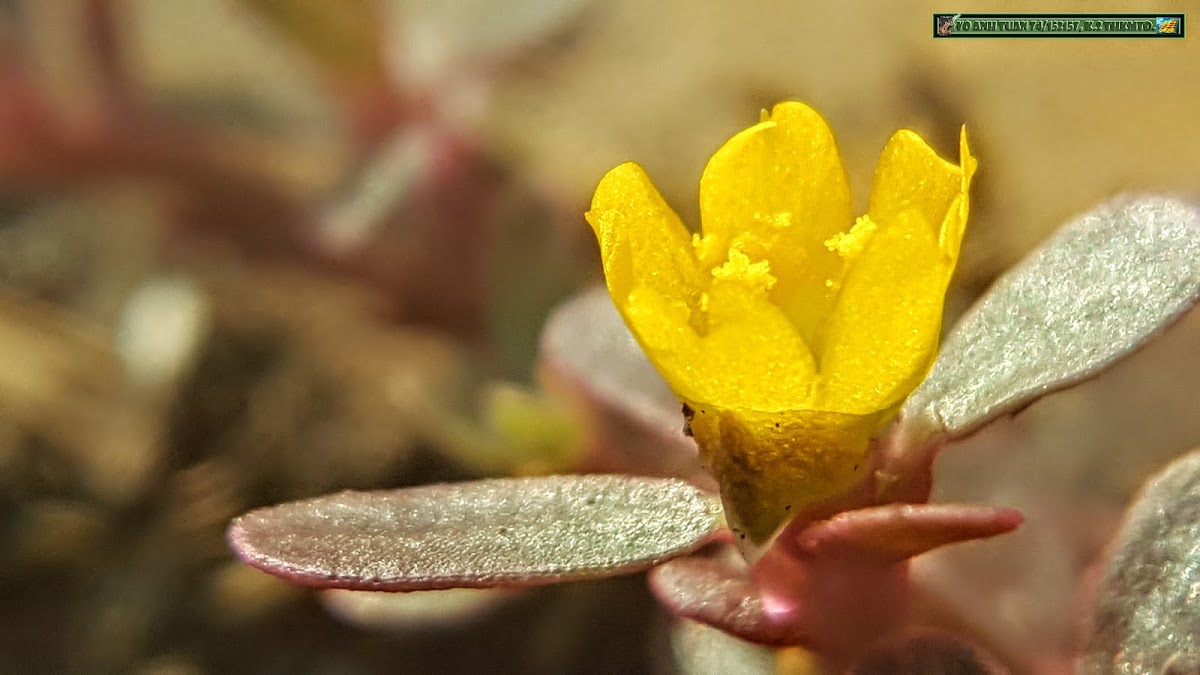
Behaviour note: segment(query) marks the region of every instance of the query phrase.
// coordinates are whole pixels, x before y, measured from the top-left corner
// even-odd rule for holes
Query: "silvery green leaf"
[[[700,547],[720,528],[720,507],[715,496],[679,480],[603,475],[495,479],[376,492],[347,492],[260,509],[235,519],[227,532],[231,547],[247,563],[293,582],[316,587],[400,591],[471,587],[526,586],[637,572]]]
[[[617,406],[644,423],[674,430],[682,430],[683,424],[680,402],[650,362],[619,314],[606,289],[601,286],[585,291],[559,307],[549,321],[543,336],[542,350],[544,359],[579,378],[608,403]]]
[[[696,444],[683,433],[684,421],[680,402],[647,358],[613,304],[606,289],[598,287],[579,294],[556,309],[543,331],[540,355],[540,374],[546,387],[563,393],[580,404],[590,419],[591,444],[598,452],[590,459],[589,470],[605,472],[684,477],[695,483],[716,488],[711,478],[701,467]]]
[[[775,650],[742,640],[719,630],[697,622],[682,620],[672,630],[672,649],[678,669],[684,675],[773,675],[777,674]]]
[[[1192,673],[1200,669],[1200,583],[1200,451],[1193,451],[1150,480],[1126,516],[1126,521],[1117,535],[1098,588],[1081,672],[1096,673]]]
[[[967,434],[1000,415],[1016,411],[1045,394],[1071,386],[1102,371],[1177,320],[1200,298],[1200,209],[1177,199],[1151,196],[1119,197],[1075,219],[1018,265],[1001,277],[950,333],[931,372],[904,406],[901,436],[906,446],[921,446],[940,438],[952,438]]]

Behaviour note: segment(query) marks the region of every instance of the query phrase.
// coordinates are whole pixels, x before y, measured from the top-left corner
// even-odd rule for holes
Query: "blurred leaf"
[[[921,447],[937,440],[963,436],[1000,415],[1021,409],[1047,393],[1071,386],[1105,369],[1174,322],[1200,298],[1200,210],[1191,204],[1165,197],[1119,197],[1069,223],[1051,240],[1002,277],[951,332],[931,373],[904,406],[900,437],[906,447]]]
[[[233,521],[228,533],[229,544],[247,563],[297,583],[324,588],[403,591],[465,587],[525,586],[618,575],[642,570],[700,547],[720,526],[720,511],[714,497],[678,480],[592,475],[487,480],[375,492],[348,492],[256,510]]]
[[[395,593],[332,589],[321,592],[321,601],[328,611],[343,621],[358,627],[379,630],[419,629],[454,624],[481,614],[505,599],[511,597],[511,592],[501,589],[454,588],[441,590]]]
[[[1134,672],[1191,673],[1200,668],[1200,609],[1196,601],[1200,585],[1200,451],[1195,451],[1176,461],[1152,479],[1130,509],[1126,521],[1116,537],[1098,589],[1083,662],[1085,672]]]
[[[594,243],[581,236],[578,211],[560,203],[559,196],[530,183],[520,171],[510,177],[504,190],[499,192],[492,208],[496,235],[490,239],[489,288],[487,296],[489,333],[496,361],[492,371],[500,378],[524,380],[534,368],[539,356],[539,342],[549,314],[581,287],[593,279],[595,267],[590,263],[595,255]]]
[[[378,74],[381,68],[379,7],[374,0],[339,0],[335,3],[324,0],[239,0],[240,4],[266,20],[313,59],[326,68],[345,74]]]
[[[991,656],[952,634],[922,629],[918,629],[884,641],[874,647],[847,672],[851,675],[925,675],[931,673],[952,673],[956,675],[999,675],[1010,672]]]
[[[488,426],[499,436],[511,462],[519,473],[538,474],[569,470],[577,464],[581,447],[581,430],[568,411],[555,401],[512,384],[494,383],[485,390],[485,413]]]
[[[19,570],[35,570],[39,567],[59,572],[77,567],[81,569],[89,568],[111,540],[114,528],[109,514],[95,505],[77,501],[44,499],[25,503],[19,511],[19,518],[15,519],[16,527],[9,526],[7,536],[10,544],[2,560],[5,566],[5,572],[11,574],[13,566]]]
[[[488,382],[483,387],[482,420],[474,419],[446,406],[411,404],[403,413],[424,438],[441,453],[478,476],[541,475],[574,471],[579,467],[582,450],[582,432],[575,417],[561,403],[511,383]]]
[[[160,422],[152,410],[140,405],[104,328],[77,315],[4,291],[0,291],[0,406],[6,422],[45,442],[46,455],[63,459],[73,480],[78,480],[88,493],[109,503],[130,504],[150,487],[152,478],[161,470],[164,449],[159,440]]]
[[[543,332],[540,357],[540,373],[546,386],[574,402],[588,417],[597,456],[589,458],[600,470],[683,477],[702,485],[716,487],[701,467],[695,442],[683,434],[684,421],[680,402],[650,363],[619,315],[605,288],[597,287],[583,292],[559,306],[550,317]]]
[[[584,292],[557,308],[547,324],[542,340],[542,354],[544,360],[578,378],[583,386],[590,388],[611,405],[619,407],[639,420],[665,429],[682,430],[683,424],[680,402],[649,361],[615,308],[606,289],[596,287]]]
[[[925,605],[935,607],[945,626],[970,626],[973,635],[1018,672],[1053,672],[1042,668],[1047,659],[1055,659],[1072,648],[1075,628],[1072,604],[1086,558],[1095,556],[1094,550],[1080,541],[1106,529],[1109,537],[1115,526],[1108,511],[1067,491],[1047,465],[1050,453],[1034,453],[1031,438],[1017,420],[999,420],[954,446],[956,450],[938,458],[933,499],[939,502],[1001,504],[1018,509],[1026,518],[1018,530],[1001,537],[938,549],[913,559],[909,570],[914,589]]]
[[[717,629],[691,621],[680,621],[672,631],[672,646],[677,667],[685,675],[772,675],[776,673],[776,656],[774,650],[738,639]]]
[[[289,604],[304,597],[302,590],[235,560],[226,563],[212,573],[208,581],[207,599],[210,611],[224,623],[237,629],[280,610]]]

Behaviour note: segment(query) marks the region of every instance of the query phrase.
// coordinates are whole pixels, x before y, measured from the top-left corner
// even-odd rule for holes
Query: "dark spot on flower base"
[[[691,422],[694,418],[694,411],[688,404],[684,403],[682,405],[682,413],[685,420],[683,428],[683,434],[688,437],[693,437],[693,433],[691,427]]]
[[[790,505],[786,505],[785,507],[785,511],[791,511],[789,510],[793,507]]]
[[[780,423],[776,422],[774,424],[775,428],[780,428]]]
[[[500,535],[506,535],[508,532],[508,528],[504,527],[500,527],[498,531]]]

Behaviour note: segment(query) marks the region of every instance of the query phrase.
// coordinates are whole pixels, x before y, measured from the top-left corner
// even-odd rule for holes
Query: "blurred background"
[[[593,236],[581,217],[599,176],[622,160],[640,161],[687,222],[698,223],[696,183],[711,151],[777,101],[798,98],[820,110],[836,132],[861,210],[878,152],[895,128],[915,128],[944,156],[955,158],[958,129],[966,123],[980,164],[971,223],[948,308],[947,327],[1003,271],[1070,216],[1124,190],[1200,195],[1200,43],[1195,40],[932,40],[931,13],[991,9],[920,2],[684,2],[677,0],[205,0],[0,0],[0,572],[0,671],[165,673],[671,672],[666,620],[637,577],[500,596],[468,594],[389,604],[294,588],[233,561],[222,538],[228,519],[257,506],[349,488],[385,488],[494,475],[653,467],[651,442],[600,426],[597,401],[539,381],[539,339],[551,308],[601,278]],[[1062,649],[1071,639],[1073,590],[1146,473],[1200,442],[1200,316],[1194,316],[1102,378],[1048,400],[947,452],[939,467],[940,497],[1019,506],[1031,520],[1019,535],[938,554],[917,570],[935,591],[926,613],[944,624],[988,627],[982,640],[1002,654]],[[1130,12],[1128,2],[1004,2],[1002,11]],[[1154,10],[1184,12],[1189,2],[1161,2]]]

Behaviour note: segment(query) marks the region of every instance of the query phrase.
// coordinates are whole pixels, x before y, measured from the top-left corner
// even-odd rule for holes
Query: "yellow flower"
[[[803,104],[785,101],[724,144],[709,161],[700,181],[701,234],[691,234],[636,163],[625,163],[608,172],[597,187],[587,218],[599,240],[608,288],[622,316],[656,368],[680,398],[706,465],[719,482],[731,526],[757,545],[766,542],[791,513],[851,489],[866,468],[870,440],[929,371],[936,352],[944,295],[957,259],[968,212],[968,189],[976,164],[961,130],[959,166],[941,159],[916,133],[902,129],[890,139],[877,166],[866,215],[854,219],[848,183],[831,131],[818,113]]]

